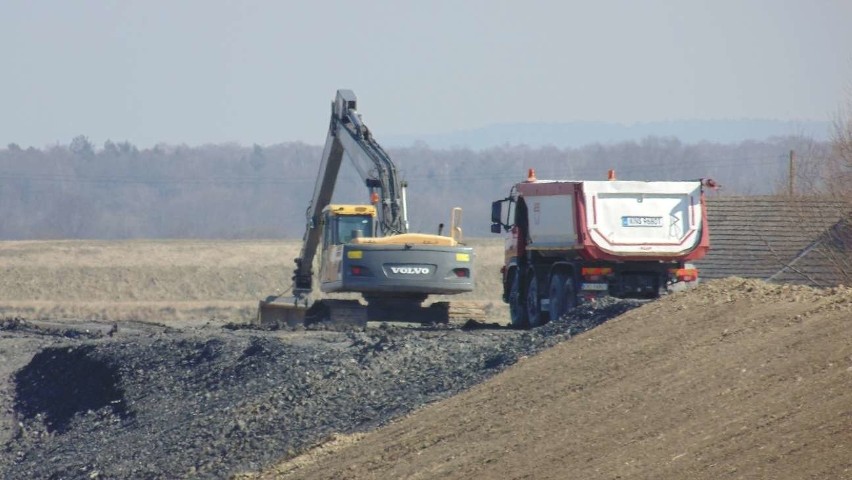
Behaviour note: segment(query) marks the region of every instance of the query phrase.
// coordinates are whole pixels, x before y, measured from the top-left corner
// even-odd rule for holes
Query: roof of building
[[[710,251],[706,257],[696,263],[704,280],[732,276],[755,278],[784,283],[795,283],[822,286],[849,284],[852,273],[852,221],[852,204],[841,200],[806,197],[777,197],[754,196],[750,197],[709,197],[707,203],[707,212],[710,234]]]

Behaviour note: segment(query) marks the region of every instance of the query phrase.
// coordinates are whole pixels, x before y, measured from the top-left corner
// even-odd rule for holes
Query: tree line
[[[298,143],[285,143],[267,146],[226,144],[194,146],[162,144],[141,149],[128,142],[108,142],[96,147],[82,134],[64,145],[24,149],[12,143],[0,152],[0,240],[37,239],[221,238],[301,238],[305,227],[305,213],[313,188],[323,147]],[[566,148],[508,145],[480,150],[464,149],[433,149],[420,142],[406,148],[387,149],[408,184],[409,215],[412,231],[436,233],[439,223],[448,223],[451,207],[460,206],[464,209],[463,229],[467,236],[489,236],[490,201],[507,196],[511,185],[524,179],[529,168],[535,168],[539,179],[605,180],[608,169],[614,169],[619,180],[677,180],[712,178],[723,187],[712,195],[765,195],[783,192],[788,184],[790,151],[796,151],[798,183],[812,191],[825,181],[815,174],[838,157],[837,143],[815,141],[805,137],[787,136],[729,144],[706,143],[685,144],[674,138],[650,137],[637,141]],[[368,194],[355,170],[345,160],[333,201],[340,203],[367,203]]]

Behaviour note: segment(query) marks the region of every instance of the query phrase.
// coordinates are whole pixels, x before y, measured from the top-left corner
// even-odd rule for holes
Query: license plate
[[[592,291],[608,291],[608,283],[583,283],[581,286],[581,290]]]
[[[622,227],[662,227],[662,217],[636,216],[622,216]]]

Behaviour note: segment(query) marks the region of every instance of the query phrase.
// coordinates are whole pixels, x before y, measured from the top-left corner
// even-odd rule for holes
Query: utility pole
[[[789,162],[788,185],[788,195],[792,197],[794,194],[794,173],[795,151],[790,149],[789,156]]]

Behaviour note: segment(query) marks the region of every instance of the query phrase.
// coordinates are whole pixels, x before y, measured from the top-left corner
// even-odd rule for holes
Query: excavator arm
[[[336,97],[331,106],[331,118],[312,198],[306,213],[306,227],[300,254],[295,260],[296,266],[293,277],[293,295],[299,299],[307,297],[312,291],[312,265],[321,237],[320,217],[323,210],[330,203],[344,155],[349,157],[370,192],[377,194],[378,226],[384,236],[408,232],[405,198],[405,183],[400,181],[396,167],[386,152],[377,142],[357,111],[357,98],[351,90],[337,90]]]

